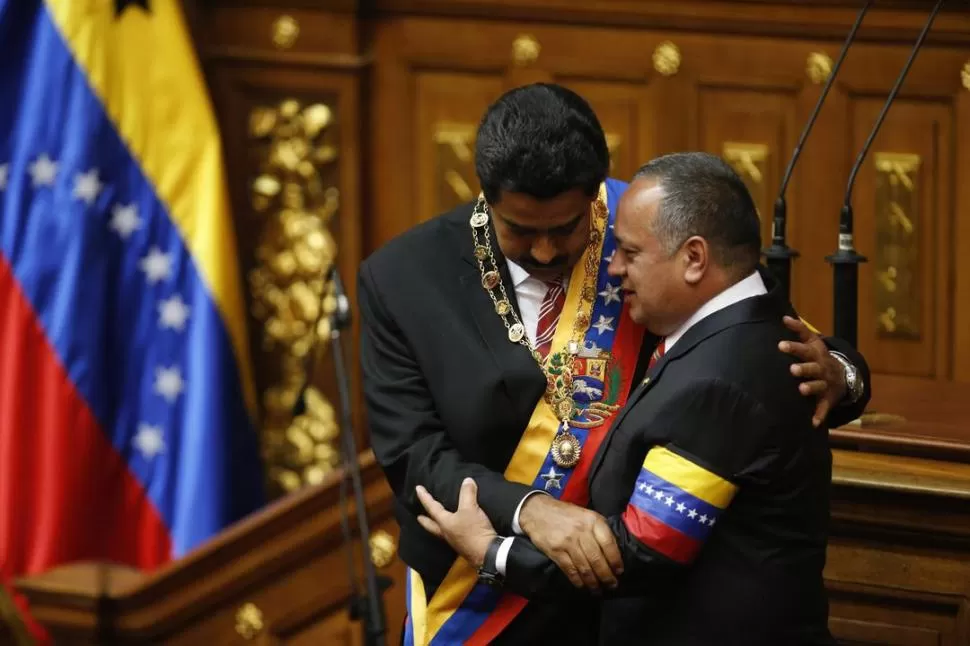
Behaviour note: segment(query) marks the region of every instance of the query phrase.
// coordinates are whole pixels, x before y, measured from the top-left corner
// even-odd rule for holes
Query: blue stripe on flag
[[[706,539],[712,527],[710,523],[720,515],[721,510],[685,492],[679,488],[642,467],[630,502],[641,511],[660,520],[667,525],[674,528],[691,537],[702,541]]]
[[[253,509],[261,502],[261,472],[252,424],[245,409],[236,358],[223,321],[166,209],[118,135],[40,1],[0,2],[0,54],[7,62],[0,83],[0,121],[6,129],[0,142],[0,166],[6,165],[6,186],[0,189],[0,251],[7,256],[50,341],[77,388],[171,530],[175,557],[179,556]],[[161,308],[177,301],[189,307],[184,327],[161,325]],[[116,208],[133,205],[142,226],[122,238]],[[149,281],[145,263],[153,252],[168,261],[170,272],[155,282]],[[85,177],[91,180],[93,170],[101,187],[90,204],[83,199]],[[42,183],[45,158],[57,164],[52,186]]]

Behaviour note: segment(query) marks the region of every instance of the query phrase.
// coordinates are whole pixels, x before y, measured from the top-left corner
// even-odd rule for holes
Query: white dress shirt
[[[668,352],[690,328],[709,316],[719,311],[746,299],[767,293],[766,285],[756,269],[752,274],[721,292],[705,303],[674,332],[664,339],[664,353]],[[509,269],[519,303],[522,321],[530,340],[535,338],[538,310],[546,290],[545,284],[533,278],[522,268],[508,260]],[[508,537],[503,540],[496,556],[496,568],[500,575],[505,576],[508,554],[515,537]],[[518,520],[522,505],[528,497],[536,493],[546,493],[537,489],[526,495],[520,503],[515,512],[512,525],[514,533],[522,535]],[[526,316],[531,316],[528,323]]]

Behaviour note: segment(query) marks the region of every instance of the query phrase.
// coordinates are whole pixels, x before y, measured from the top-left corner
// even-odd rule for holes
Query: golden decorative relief
[[[964,64],[964,65],[961,71],[961,79],[962,85],[965,89],[970,90],[970,60]]]
[[[657,46],[652,57],[654,68],[657,72],[664,76],[670,76],[674,75],[678,72],[681,62],[681,54],[679,48],[672,42],[666,41]]]
[[[809,79],[815,84],[823,84],[829,77],[833,68],[833,61],[827,54],[820,52],[813,52],[808,56],[806,64],[806,73]]]
[[[876,280],[874,285],[877,328],[880,336],[912,339],[919,338],[921,313],[919,233],[917,225],[919,212],[919,187],[921,159],[918,155],[895,153],[875,153],[876,181],[876,238],[874,268]]]
[[[397,547],[394,538],[387,532],[383,530],[377,530],[371,534],[369,542],[372,561],[377,569],[385,568],[394,562]]]
[[[264,620],[262,612],[254,603],[247,602],[237,610],[235,617],[235,629],[238,635],[247,641],[255,638],[264,629]]]
[[[741,142],[724,142],[722,152],[722,158],[733,167],[742,179],[753,197],[760,217],[765,213],[773,213],[771,198],[768,192],[769,186],[765,179],[769,166],[769,150],[767,145],[759,143]],[[762,216],[763,225],[767,226],[770,222],[766,224]]]
[[[271,485],[279,492],[289,492],[309,484],[316,484],[340,462],[335,441],[338,430],[334,408],[315,388],[308,388],[304,397],[305,411],[294,417],[294,407],[307,378],[306,365],[317,358],[311,354],[330,334],[328,315],[337,308],[332,283],[326,279],[336,259],[337,246],[328,227],[339,207],[339,192],[336,186],[336,134],[333,111],[323,103],[305,105],[294,99],[287,99],[273,107],[259,106],[251,110],[249,131],[260,168],[251,190],[253,208],[258,215],[260,231],[255,254],[256,265],[248,275],[254,316],[262,325],[263,371],[267,385],[261,394],[263,406],[263,450]]]
[[[273,23],[272,30],[272,39],[274,44],[281,49],[287,49],[293,46],[299,36],[300,30],[298,21],[289,15],[282,15]]]
[[[478,182],[474,164],[474,149],[477,126],[465,123],[443,122],[436,124],[433,133],[433,140],[435,147],[436,175],[437,179],[435,193],[437,199],[436,212],[446,211],[462,203],[474,200],[478,193]]]
[[[537,61],[542,47],[534,36],[527,34],[519,35],[519,36],[513,41],[512,48],[512,60],[518,66],[525,66],[533,64]]]

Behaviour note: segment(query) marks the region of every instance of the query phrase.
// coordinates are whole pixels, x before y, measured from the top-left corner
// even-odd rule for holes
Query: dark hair
[[[518,87],[506,93],[488,108],[479,126],[476,144],[476,171],[486,199],[489,203],[498,203],[502,191],[524,193],[540,200],[549,199],[578,187],[590,197],[595,196],[609,169],[609,153],[603,129],[590,105],[577,94],[559,85],[541,83]]]
[[[698,152],[690,152],[666,155],[650,161],[638,170],[634,179],[655,178],[663,189],[663,197],[652,229],[667,252],[672,253],[690,237],[696,235],[703,237],[710,245],[715,262],[723,267],[746,274],[753,270],[759,262],[761,246],[760,223],[755,204],[745,184],[731,166],[715,155]]]

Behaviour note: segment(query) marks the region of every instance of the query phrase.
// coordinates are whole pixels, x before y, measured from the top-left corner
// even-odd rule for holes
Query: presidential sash
[[[590,322],[573,367],[573,396],[578,413],[568,426],[582,447],[580,461],[573,468],[563,469],[554,462],[551,449],[561,423],[545,399],[540,399],[504,474],[507,480],[531,485],[561,500],[584,506],[588,503],[588,476],[589,468],[616,414],[625,404],[639,355],[644,333],[629,317],[621,297],[619,281],[608,275],[607,268],[617,245],[612,231],[619,199],[628,185],[609,178],[600,188],[600,197],[607,205],[608,217],[591,220],[603,244],[589,246],[571,274],[564,307],[553,339],[550,355],[559,351],[569,342],[577,317],[585,315]],[[408,617],[405,629],[405,645],[410,646],[434,646],[456,644],[486,644],[499,635],[529,602],[520,596],[478,583],[476,570],[459,556],[431,599],[427,601],[420,575],[409,568],[407,584]],[[591,303],[581,298],[587,265],[597,267],[596,297]]]

